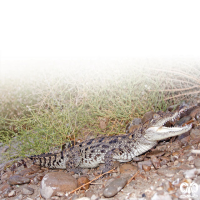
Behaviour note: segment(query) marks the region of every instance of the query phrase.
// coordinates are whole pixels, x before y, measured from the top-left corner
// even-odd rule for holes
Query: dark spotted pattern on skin
[[[131,161],[134,157],[140,155],[145,152],[149,150],[158,143],[155,141],[148,140],[143,136],[147,133],[145,131],[149,128],[163,120],[163,118],[169,118],[175,114],[173,113],[167,113],[159,112],[156,116],[135,129],[132,133],[119,135],[109,136],[104,136],[93,139],[87,140],[79,144],[76,144],[56,154],[50,153],[32,156],[30,158],[34,163],[44,167],[66,169],[69,171],[73,170],[76,168],[92,168],[96,167],[101,163],[105,163],[105,171],[108,171],[113,165],[114,161],[125,162]]]

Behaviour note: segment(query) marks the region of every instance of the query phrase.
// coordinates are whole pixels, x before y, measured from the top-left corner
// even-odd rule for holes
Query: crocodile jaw
[[[158,141],[171,137],[180,135],[187,132],[188,131],[192,128],[192,124],[187,125],[182,127],[151,127],[147,129],[144,136],[147,140],[152,141]]]
[[[187,109],[182,109],[177,112],[170,114],[166,117],[162,118],[159,120],[155,121],[152,126],[151,126],[145,131],[144,138],[145,138],[150,141],[158,141],[171,137],[180,135],[187,132],[188,131],[192,128],[192,124],[187,125],[179,127],[166,127],[163,125],[167,122],[172,121],[174,122],[178,117],[179,119],[180,114],[186,110]]]

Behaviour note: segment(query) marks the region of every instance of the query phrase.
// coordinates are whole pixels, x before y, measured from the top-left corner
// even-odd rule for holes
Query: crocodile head
[[[184,108],[180,108],[179,110],[175,112],[165,113],[159,112],[155,114],[154,114],[153,118],[149,123],[148,127],[145,131],[144,135],[143,135],[146,140],[154,142],[159,141],[170,137],[177,136],[181,134],[185,133],[191,129],[192,128],[192,124],[187,125],[183,126],[167,127],[164,125],[168,122],[174,122],[180,118],[180,114],[186,111],[187,109],[185,106]]]

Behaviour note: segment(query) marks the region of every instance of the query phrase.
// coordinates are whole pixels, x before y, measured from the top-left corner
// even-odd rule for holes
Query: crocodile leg
[[[124,153],[123,149],[119,148],[115,148],[111,150],[106,153],[104,157],[105,167],[102,172],[105,173],[113,168],[114,168],[114,162],[117,160],[113,158],[115,157],[113,156],[120,156]]]
[[[68,153],[68,161],[66,163],[66,168],[68,172],[72,171],[76,173],[80,173],[81,171],[82,170],[78,167],[81,161],[81,153],[79,149],[77,148],[73,148],[73,153],[72,151],[69,155]]]

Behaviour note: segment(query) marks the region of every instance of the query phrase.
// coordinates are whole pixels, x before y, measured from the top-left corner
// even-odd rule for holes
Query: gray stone
[[[23,195],[21,194],[19,195],[16,197],[15,196],[15,200],[22,200],[23,199]]]
[[[16,195],[16,191],[15,190],[11,190],[8,194],[8,197],[12,197]]]
[[[195,159],[194,164],[196,168],[200,169],[200,158],[196,158],[198,159]]]
[[[24,187],[22,190],[22,194],[27,195],[32,195],[34,193],[34,189],[30,187]]]
[[[186,170],[184,172],[184,177],[187,179],[192,179],[196,177],[198,172],[196,168],[188,170]]]
[[[138,162],[138,168],[141,169],[142,169],[142,167],[143,165],[152,166],[152,164],[151,160],[145,160],[147,161]]]
[[[127,182],[127,178],[118,178],[114,180],[104,189],[103,195],[108,198],[111,197],[115,196],[126,184]]]
[[[161,175],[165,176],[169,178],[173,177],[178,171],[179,170],[167,168],[159,168],[157,171],[158,174]]]
[[[30,179],[25,177],[23,177],[19,175],[15,175],[11,176],[8,180],[8,183],[11,185],[18,185],[28,183],[30,182]]]
[[[59,192],[65,192],[63,193],[70,192],[77,188],[77,181],[74,177],[64,172],[61,171],[57,172],[53,172],[46,174],[43,178],[41,182],[40,189],[41,196],[46,199],[56,195],[58,191]]]
[[[164,194],[160,195],[162,194],[155,193],[153,197],[152,196],[151,200],[172,200],[171,196],[168,194],[170,193],[164,192]]]

